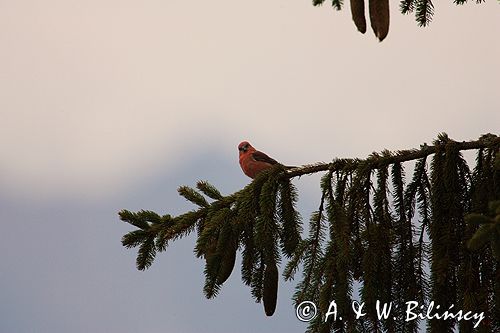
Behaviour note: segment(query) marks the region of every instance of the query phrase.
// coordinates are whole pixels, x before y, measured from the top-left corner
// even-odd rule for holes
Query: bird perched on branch
[[[255,178],[257,174],[263,171],[272,167],[273,165],[278,164],[278,162],[264,153],[257,150],[247,141],[243,141],[238,145],[239,155],[239,162],[244,174],[251,178]],[[294,168],[292,167],[286,167],[289,168]]]

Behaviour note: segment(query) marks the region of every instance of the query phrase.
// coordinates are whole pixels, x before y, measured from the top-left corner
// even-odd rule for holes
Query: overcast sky
[[[306,0],[208,1],[28,1],[0,1],[0,297],[0,332],[302,332],[305,326],[295,319],[290,299],[294,284],[281,282],[277,313],[267,319],[261,305],[253,302],[248,288],[242,285],[237,268],[216,300],[203,299],[203,261],[193,257],[194,237],[175,242],[145,273],[135,270],[135,251],[122,249],[119,238],[131,229],[117,219],[119,209],[150,209],[162,213],[178,214],[193,208],[175,193],[178,185],[193,185],[199,179],[209,180],[225,193],[232,193],[250,182],[239,169],[236,145],[245,139],[287,165],[330,160],[335,157],[363,157],[374,151],[414,148],[445,131],[457,141],[474,139],[487,132],[498,133],[500,121],[500,5],[493,0],[479,6],[472,2],[461,7],[438,1],[432,26],[419,29],[412,16],[401,15],[392,1],[391,29],[386,40],[380,44],[369,30],[364,36],[356,31],[348,7],[338,13],[328,6],[314,7]],[[298,179],[301,214],[307,219],[319,199],[317,177]]]

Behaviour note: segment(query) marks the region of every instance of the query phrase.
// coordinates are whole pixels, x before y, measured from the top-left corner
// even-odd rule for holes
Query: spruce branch
[[[480,307],[492,318],[500,303],[492,294],[499,292],[495,259],[500,258],[500,210],[495,202],[500,202],[500,136],[487,134],[474,141],[455,142],[443,133],[430,145],[423,144],[419,149],[374,153],[364,159],[353,158],[335,159],[329,163],[318,163],[289,169],[279,164],[261,173],[249,184],[235,193],[224,196],[212,185],[205,181],[197,181],[196,188],[180,186],[178,193],[198,207],[177,217],[144,210],[133,212],[126,210],[119,211],[120,219],[136,228],[123,236],[122,245],[127,248],[138,248],[136,264],[138,269],[143,270],[151,266],[158,252],[165,252],[170,242],[197,231],[194,255],[205,260],[205,297],[216,297],[233,270],[237,251],[242,251],[241,273],[244,284],[248,285],[256,302],[263,301],[265,313],[271,316],[275,311],[279,277],[278,268],[283,257],[286,261],[282,276],[290,281],[302,265],[302,275],[293,297],[296,302],[307,299],[317,302],[323,312],[333,297],[344,312],[350,302],[354,279],[362,283],[361,297],[372,306],[376,300],[388,302],[395,298],[398,305],[409,299],[425,302],[432,290],[432,299],[443,306],[460,300],[465,308]],[[292,178],[325,171],[320,184],[322,194],[318,210],[310,215],[307,238],[302,238],[302,222],[296,207],[298,197]],[[343,331],[378,330],[415,332],[418,328],[417,322],[399,325],[391,320],[379,324],[374,313],[369,313],[371,320],[355,321],[347,315],[343,323],[313,321],[308,330],[312,332],[334,330]],[[476,167],[471,171],[460,153],[466,150],[477,150]],[[416,161],[411,180],[405,185],[404,162]],[[429,325],[436,331],[453,329],[454,322],[433,322]],[[492,330],[500,327],[500,323],[491,320]],[[431,264],[431,277],[427,276],[426,263]],[[432,155],[431,169],[426,167],[427,159]],[[461,329],[468,331],[469,326],[462,323]]]
[[[369,0],[368,2],[370,21],[371,26],[376,37],[381,41],[387,36],[389,29],[389,23],[390,9],[388,0]],[[432,21],[434,13],[434,5],[432,0],[400,0],[399,7],[400,12],[404,15],[415,12],[415,19],[419,27],[428,26]],[[366,33],[365,0],[350,0],[351,15],[354,23],[359,32]],[[337,10],[341,10],[343,5],[343,0],[331,0],[331,6]],[[321,6],[326,0],[312,0],[313,6]],[[468,2],[466,0],[451,0],[456,5],[462,5]],[[475,0],[476,4],[480,4],[485,2],[485,0]]]
[[[434,6],[431,0],[416,0],[416,20],[418,25],[422,27],[429,25],[432,20],[432,18],[434,14]]]
[[[400,7],[399,7],[402,14],[408,14],[414,11],[415,7],[415,0],[401,0],[400,5]]]
[[[472,226],[478,226],[477,230],[467,244],[468,248],[473,251],[476,251],[483,247],[488,243],[490,244],[493,255],[496,260],[500,262],[500,200],[490,202],[489,207],[489,214],[487,215],[475,213],[468,214],[465,219],[467,223]]]
[[[458,150],[462,151],[467,150],[474,150],[482,148],[487,148],[498,147],[500,144],[500,137],[493,134],[486,134],[477,140],[471,141],[456,142],[449,139],[445,139],[437,142],[431,146],[424,144],[418,149],[396,151],[389,156],[382,156],[375,154],[364,160],[358,159],[335,159],[330,163],[318,163],[306,165],[288,170],[283,177],[290,178],[299,177],[305,175],[331,170],[348,171],[353,171],[365,164],[374,169],[393,164],[398,162],[401,163],[419,159],[436,153],[439,149],[443,148],[446,144],[455,143]]]

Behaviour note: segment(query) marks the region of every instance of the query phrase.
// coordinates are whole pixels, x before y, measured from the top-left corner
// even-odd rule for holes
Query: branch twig
[[[381,155],[374,153],[365,160],[357,159],[336,159],[329,163],[318,163],[299,167],[288,170],[283,177],[292,178],[323,171],[334,170],[354,170],[362,163],[367,163],[373,165],[376,169],[391,164],[399,162],[405,162],[422,158],[435,153],[449,144],[454,144],[459,151],[491,147],[500,146],[500,137],[493,134],[487,134],[482,136],[479,140],[466,142],[456,142],[450,139],[446,142],[438,142],[431,146],[423,144],[420,149],[399,151],[393,155]],[[390,152],[384,151],[384,154]]]

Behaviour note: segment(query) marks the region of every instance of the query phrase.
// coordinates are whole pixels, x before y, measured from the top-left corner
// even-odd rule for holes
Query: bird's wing
[[[257,151],[252,153],[252,156],[255,161],[263,162],[271,164],[277,164],[278,162],[270,157],[264,153],[259,151]]]

